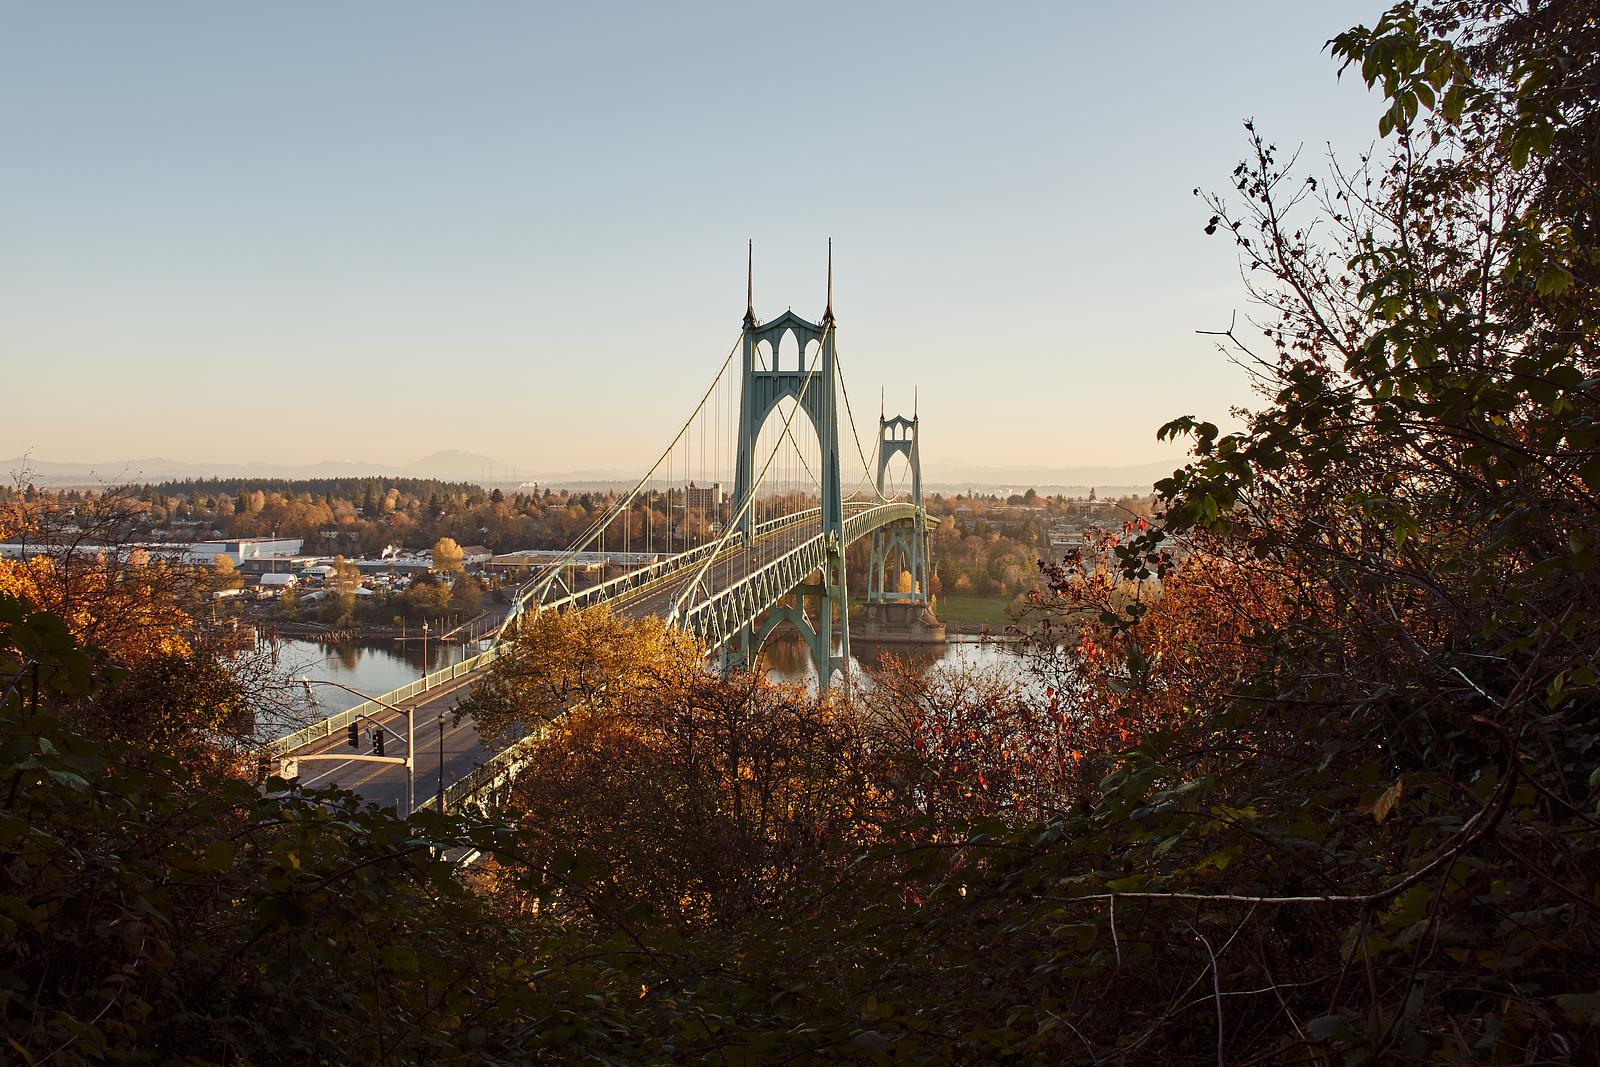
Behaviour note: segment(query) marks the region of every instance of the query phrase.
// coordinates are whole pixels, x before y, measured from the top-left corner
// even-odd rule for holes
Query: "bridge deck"
[[[452,682],[396,704],[403,710],[415,710],[417,761],[415,800],[420,804],[437,794],[439,741],[438,716],[446,713],[444,748],[446,784],[453,783],[490,757],[469,718],[454,726],[448,713],[469,693],[476,670]],[[820,521],[813,511],[797,522],[769,529],[749,543],[730,546],[718,554],[702,579],[710,590],[726,590],[807,547],[821,535]],[[368,800],[384,806],[404,807],[406,770],[399,765],[350,760],[314,760],[301,763],[300,780],[304,785],[337,785],[357,791]],[[667,568],[661,577],[637,589],[624,591],[606,599],[616,612],[630,618],[665,615],[702,567],[698,564]],[[363,731],[360,750],[349,750],[343,730],[284,755],[287,759],[315,755],[365,754],[370,748]],[[900,507],[855,505],[850,508],[854,537],[875,527],[873,520],[899,518]],[[403,738],[406,732],[406,716],[384,711],[378,721]],[[391,735],[389,751],[403,755],[404,745]]]

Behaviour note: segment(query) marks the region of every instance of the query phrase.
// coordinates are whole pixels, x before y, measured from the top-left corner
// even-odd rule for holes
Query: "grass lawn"
[[[1008,596],[989,596],[950,594],[938,595],[936,612],[940,620],[947,623],[972,623],[988,625],[996,628],[1003,627],[1012,623],[1007,611],[1012,598]]]

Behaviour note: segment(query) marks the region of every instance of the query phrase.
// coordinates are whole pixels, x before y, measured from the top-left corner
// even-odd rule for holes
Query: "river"
[[[369,695],[382,695],[414,681],[423,674],[440,670],[475,653],[475,648],[454,643],[429,642],[425,664],[421,645],[415,641],[403,646],[391,643],[373,644],[351,643],[327,644],[295,639],[279,639],[264,644],[273,654],[277,670],[291,679],[334,682]],[[333,685],[313,686],[313,698],[325,716],[360,704],[363,699]]]
[[[421,645],[366,644],[350,643],[327,645],[305,640],[280,639],[270,643],[278,671],[292,679],[333,682],[370,695],[383,695],[415,680],[427,671],[437,671],[476,653],[474,646],[435,642],[429,644],[425,666]],[[882,654],[892,654],[932,667],[937,664],[960,667],[1021,666],[1017,658],[1004,643],[960,639],[937,645],[871,645],[855,642],[853,660],[870,665]],[[770,679],[814,684],[815,672],[801,638],[792,634],[775,634],[762,653]],[[313,686],[313,697],[324,716],[360,704],[361,698],[333,685]]]

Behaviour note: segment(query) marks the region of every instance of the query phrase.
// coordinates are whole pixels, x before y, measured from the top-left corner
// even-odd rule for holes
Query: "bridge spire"
[[[757,322],[753,309],[753,239],[747,239],[747,308],[743,323],[747,329],[756,327]]]
[[[834,316],[831,304],[833,275],[832,266],[832,241],[831,236],[828,240],[827,267],[827,293],[825,311],[821,322],[825,325],[832,325],[834,321]]]
[[[758,528],[752,502],[766,468],[756,450],[769,416],[786,400],[803,409],[816,433],[820,462],[814,474],[819,486],[817,531],[812,541],[817,557],[807,569],[821,571],[819,583],[803,583],[802,599],[813,602],[815,619],[802,629],[818,671],[820,689],[827,689],[834,672],[849,670],[848,602],[844,551],[847,541],[840,457],[840,388],[831,300],[831,241],[828,307],[820,323],[804,320],[790,309],[762,323],[748,318],[742,338],[742,379],[732,514],[738,517],[736,528],[743,545],[756,545]],[[749,620],[736,624],[738,656],[750,663],[760,646]],[[799,356],[798,365],[779,365],[788,339]],[[770,365],[760,357],[763,349],[772,355]]]

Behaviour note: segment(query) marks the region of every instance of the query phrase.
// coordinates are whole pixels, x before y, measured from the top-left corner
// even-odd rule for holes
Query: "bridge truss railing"
[[[450,812],[459,810],[462,804],[473,802],[483,809],[491,806],[499,792],[511,784],[520,770],[526,765],[534,747],[544,734],[542,730],[516,741],[444,789],[445,811]],[[439,798],[435,795],[417,803],[417,809],[437,809]]]
[[[683,616],[681,624],[714,652],[737,634],[743,626],[795,588],[826,562],[828,547],[820,535],[752,572],[739,581],[694,604]],[[918,509],[910,503],[871,504],[865,502],[846,515],[845,544],[851,543],[877,528],[894,522],[917,521]]]
[[[583,608],[614,599],[622,594],[642,592],[676,578],[685,569],[701,562],[716,549],[736,550],[744,545],[743,537],[736,532],[728,543],[710,542],[687,551],[552,600],[542,601],[529,596],[527,600],[536,610],[570,610]],[[821,508],[811,508],[765,521],[755,526],[752,543],[790,527],[818,519]],[[876,502],[850,501],[845,504],[847,514],[876,506]],[[546,575],[535,579],[523,587],[525,591],[542,584],[546,593],[554,575]],[[509,623],[526,610],[519,604],[513,610]]]
[[[714,651],[740,631],[746,612],[763,610],[794,589],[824,562],[828,548],[820,535],[756,571],[737,584],[695,607],[683,621],[687,629]],[[485,808],[492,805],[525,766],[543,731],[516,741],[444,790],[446,810],[458,810],[460,805],[471,802]],[[853,510],[846,523],[846,541],[855,541],[883,524],[917,519],[917,509],[909,503],[861,504],[846,505]],[[817,514],[817,508],[763,524],[769,533]],[[437,797],[420,802],[418,808],[437,808]]]
[[[536,611],[548,608],[568,609],[585,607],[672,577],[683,568],[701,561],[719,547],[718,541],[709,541],[704,544],[644,566],[635,568],[622,575],[564,595],[556,600],[544,600],[566,563],[559,560],[520,587],[514,597],[514,606],[508,614],[507,623],[513,623],[526,609],[524,605],[531,604]],[[802,516],[820,514],[819,508],[770,520],[755,527],[757,536],[799,520]],[[734,540],[740,540],[740,535],[735,534]]]
[[[335,733],[361,717],[379,714],[388,705],[397,705],[487,665],[500,655],[503,646],[497,643],[483,652],[426,675],[393,691],[372,698],[269,743],[264,750],[269,757],[280,757]],[[543,606],[557,610],[578,609],[673,578],[685,567],[697,561],[713,544],[707,544],[647,568],[641,568]],[[757,539],[816,517],[820,509],[810,509],[761,523],[756,529]],[[851,503],[846,507],[865,508],[873,505]]]
[[[483,652],[425,676],[395,690],[372,698],[352,708],[334,714],[265,745],[265,753],[272,757],[281,756],[329,736],[365,715],[374,715],[385,709],[385,705],[396,705],[487,665],[498,656],[503,646],[497,643]],[[555,610],[579,609],[674,578],[687,566],[702,558],[715,543],[701,546],[682,554],[585,589],[543,606]],[[756,527],[756,539],[815,518],[820,512],[814,508],[764,522]],[[869,503],[850,502],[846,507],[857,511],[875,506]]]

